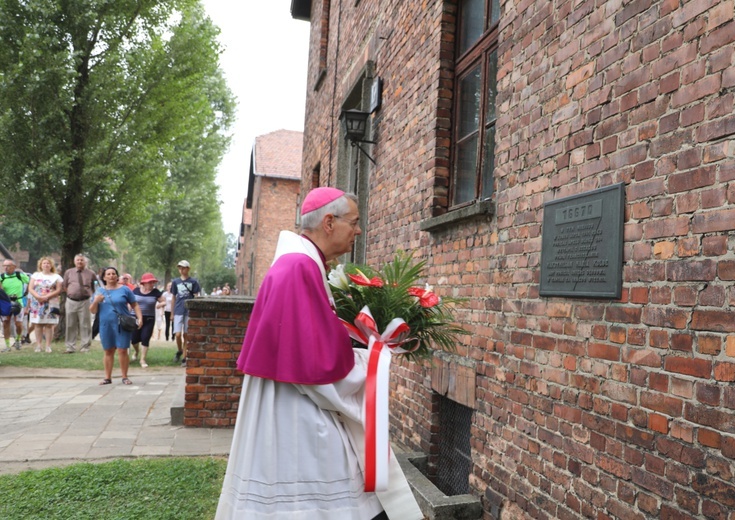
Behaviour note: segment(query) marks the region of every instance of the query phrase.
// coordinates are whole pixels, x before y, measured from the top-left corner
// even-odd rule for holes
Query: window
[[[478,200],[489,199],[493,192],[497,83],[497,54],[499,9],[499,0],[459,0],[458,32],[455,67],[455,110],[452,160],[451,206],[459,206]]]

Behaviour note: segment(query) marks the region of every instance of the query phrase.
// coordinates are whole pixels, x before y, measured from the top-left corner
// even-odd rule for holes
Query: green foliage
[[[226,460],[205,458],[167,458],[156,459],[119,460],[102,464],[83,463],[66,467],[24,472],[17,475],[0,476],[0,518],[21,518],[29,520],[105,519],[198,520],[214,517],[226,467]]]
[[[35,225],[59,241],[64,265],[69,266],[74,253],[150,216],[149,205],[159,203],[165,184],[181,160],[211,163],[220,151],[205,149],[212,139],[219,138],[229,124],[234,103],[218,67],[217,30],[204,14],[198,0],[30,0],[0,2],[0,157],[0,202],[10,218]],[[194,179],[207,172],[193,167],[187,172]]]
[[[383,333],[388,324],[395,318],[402,318],[410,328],[409,341],[401,347],[407,350],[416,349],[406,355],[416,360],[431,357],[431,343],[445,350],[452,351],[456,349],[457,336],[466,333],[464,329],[454,324],[453,307],[462,301],[454,298],[438,298],[430,291],[419,286],[419,281],[424,277],[425,261],[415,263],[410,254],[399,252],[392,261],[384,265],[380,271],[370,267],[351,264],[344,265],[344,273],[348,275],[365,275],[364,285],[341,277],[340,269],[333,270],[330,274],[330,282],[338,317],[351,324],[364,306],[368,306],[375,321],[379,333]],[[419,291],[436,298],[434,305],[421,305],[421,298],[411,294],[411,290]]]
[[[12,250],[20,249],[28,252],[29,256],[28,261],[19,264],[25,271],[32,272],[36,270],[38,258],[60,252],[60,245],[58,239],[35,225],[3,219],[3,223],[0,227],[0,242]],[[106,266],[115,255],[107,241],[102,240],[95,243],[88,243],[84,253],[89,257],[91,266]]]
[[[202,286],[207,292],[211,292],[214,287],[223,287],[227,282],[232,289],[236,284],[236,277],[234,269],[223,266],[218,267],[220,268],[209,270],[199,277],[199,281]]]

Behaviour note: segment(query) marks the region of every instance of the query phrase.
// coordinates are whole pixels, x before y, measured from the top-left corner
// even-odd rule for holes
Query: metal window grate
[[[439,456],[437,464],[436,479],[435,485],[444,493],[449,496],[469,493],[469,477],[472,467],[470,440],[473,410],[440,395],[439,406]]]

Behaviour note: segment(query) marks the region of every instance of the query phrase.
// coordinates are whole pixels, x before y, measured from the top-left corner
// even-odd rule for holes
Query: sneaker
[[[183,358],[181,362],[181,366],[186,368],[187,364],[186,358]]]
[[[183,354],[183,352],[181,351],[177,351],[177,352],[175,355],[174,361],[175,363],[179,363]]]
[[[32,343],[28,334],[23,338],[23,343],[28,344]]]
[[[34,350],[34,352],[39,353],[41,352],[41,347],[36,347]]]
[[[6,345],[0,352],[4,353],[6,352],[10,352],[11,350],[11,348],[10,347]]]
[[[64,351],[62,352],[65,354],[72,354],[77,352],[74,349],[70,349],[68,348]]]
[[[87,353],[91,350],[90,349],[89,347],[83,347],[85,348],[81,348],[80,351],[82,353]]]
[[[13,345],[13,346],[16,350],[20,350],[22,346],[21,342],[20,340],[16,340]]]
[[[45,352],[48,353],[52,353],[52,348],[50,347],[46,347]]]

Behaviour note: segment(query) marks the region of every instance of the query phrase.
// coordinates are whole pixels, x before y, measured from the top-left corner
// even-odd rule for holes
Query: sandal
[[[110,379],[104,379],[98,384],[101,385],[107,385],[112,384],[112,380]]]
[[[125,385],[131,385],[133,384],[131,380],[128,378],[126,377],[122,379],[122,383]]]
[[[148,364],[144,361],[140,363],[141,368],[148,368]]]

